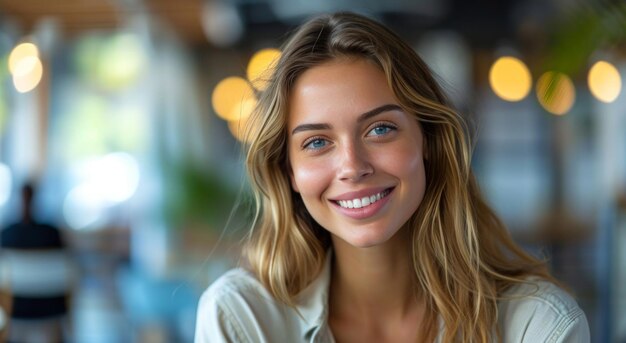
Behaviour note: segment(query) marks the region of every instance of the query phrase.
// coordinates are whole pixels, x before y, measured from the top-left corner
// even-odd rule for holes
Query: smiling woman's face
[[[318,223],[332,234],[334,241],[338,238],[355,247],[369,247],[383,244],[393,237],[417,209],[423,197],[425,186],[425,177],[423,161],[423,139],[420,126],[415,118],[403,111],[387,83],[385,75],[376,65],[361,59],[337,59],[309,69],[298,78],[291,93],[288,124],[288,147],[292,188],[300,194],[308,211]]]

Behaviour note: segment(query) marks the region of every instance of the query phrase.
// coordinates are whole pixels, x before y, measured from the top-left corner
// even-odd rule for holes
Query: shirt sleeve
[[[197,313],[195,336],[194,343],[220,343],[245,342],[243,331],[240,324],[224,304],[220,303],[219,298],[215,293],[209,290],[203,294],[200,300]]]
[[[511,298],[499,304],[500,322],[504,342],[534,343],[538,342],[561,343],[590,343],[590,334],[587,320],[585,315],[571,296],[553,285],[545,283],[540,283],[536,291],[523,290],[518,292]]]
[[[579,314],[570,320],[567,321],[558,327],[555,333],[555,342],[562,343],[586,343],[590,342],[590,332],[589,328],[588,323],[585,316],[582,310]]]
[[[246,343],[301,342],[303,324],[293,309],[289,308],[273,299],[260,283],[251,277],[245,270],[235,269],[228,272],[219,278],[204,292],[198,304],[195,338],[195,343],[220,343],[227,342]]]

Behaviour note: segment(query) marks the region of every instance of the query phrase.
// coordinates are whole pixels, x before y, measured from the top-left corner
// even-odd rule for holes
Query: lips
[[[384,191],[378,192],[374,194],[361,197],[356,197],[352,199],[348,200],[338,200],[334,201],[341,207],[350,209],[355,208],[363,208],[372,205],[378,201],[379,201],[385,197],[390,193],[391,189],[385,189]]]
[[[354,220],[366,220],[373,217],[385,208],[390,199],[390,195],[393,191],[394,187],[389,188],[373,188],[355,192],[346,193],[340,196],[336,199],[331,199],[331,201],[336,207],[339,212],[348,217]]]

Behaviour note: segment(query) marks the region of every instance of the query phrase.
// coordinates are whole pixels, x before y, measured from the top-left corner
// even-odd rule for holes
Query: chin
[[[339,237],[339,238],[349,245],[356,248],[369,248],[379,246],[384,244],[389,241],[390,237],[386,235],[362,235],[357,237],[345,237],[347,238]]]

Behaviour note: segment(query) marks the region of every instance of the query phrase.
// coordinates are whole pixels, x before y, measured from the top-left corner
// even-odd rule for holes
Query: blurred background
[[[70,294],[67,333],[74,342],[193,342],[197,299],[210,282],[237,262],[240,241],[247,229],[249,212],[238,130],[264,84],[256,79],[270,67],[288,33],[313,14],[347,9],[376,17],[406,39],[435,71],[458,109],[468,117],[477,131],[473,165],[486,197],[511,230],[515,239],[532,253],[546,257],[556,277],[571,289],[589,319],[593,342],[626,342],[626,99],[621,82],[626,73],[626,4],[622,1],[532,0],[316,0],[64,0],[0,0],[0,230],[20,221],[23,206],[20,189],[25,182],[37,183],[32,212],[37,221],[58,227],[65,245],[32,249],[63,251],[67,264],[24,258],[16,265],[11,246],[0,249],[0,341],[7,336],[11,305],[10,294],[23,292],[15,278],[34,285],[47,285],[46,277],[56,274],[59,289]]]

